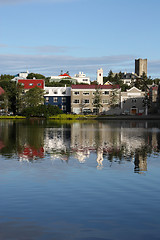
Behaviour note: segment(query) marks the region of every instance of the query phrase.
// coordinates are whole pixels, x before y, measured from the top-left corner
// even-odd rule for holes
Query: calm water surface
[[[67,123],[35,121],[26,122],[0,121],[0,240],[99,240],[143,240],[160,240],[160,158],[159,154],[160,148],[160,123],[155,121],[149,122],[120,121],[92,122],[85,122]]]

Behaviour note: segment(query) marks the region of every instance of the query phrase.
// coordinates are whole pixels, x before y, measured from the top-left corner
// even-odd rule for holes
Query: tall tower
[[[99,85],[103,85],[103,69],[101,68],[102,69],[98,69],[97,72],[97,82]]]
[[[147,77],[147,59],[135,59],[135,72],[138,76],[142,76],[143,72],[146,74]]]

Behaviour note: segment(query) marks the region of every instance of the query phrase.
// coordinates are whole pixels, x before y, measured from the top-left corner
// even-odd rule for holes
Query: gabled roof
[[[67,77],[71,78],[71,76],[70,76],[66,73],[63,74],[58,76]]]
[[[118,85],[72,85],[71,88],[74,89],[85,89],[83,90],[88,89],[114,89],[115,88],[120,89],[120,86]]]
[[[129,89],[128,88],[127,92],[143,92],[141,90],[135,87],[133,87]]]
[[[0,88],[0,95],[4,94],[5,92],[3,88],[1,86]]]

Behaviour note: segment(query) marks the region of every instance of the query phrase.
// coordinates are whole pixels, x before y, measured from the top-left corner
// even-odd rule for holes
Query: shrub
[[[36,107],[28,107],[24,109],[21,113],[22,116],[26,116],[27,118],[34,117],[43,117],[47,118],[54,115],[61,114],[63,113],[62,110],[59,109],[58,106],[46,105],[40,105]]]

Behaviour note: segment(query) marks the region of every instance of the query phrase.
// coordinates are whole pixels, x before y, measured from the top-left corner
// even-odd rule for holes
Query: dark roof
[[[72,85],[71,88],[74,89],[114,89],[115,88],[120,89],[120,86],[118,85]]]

